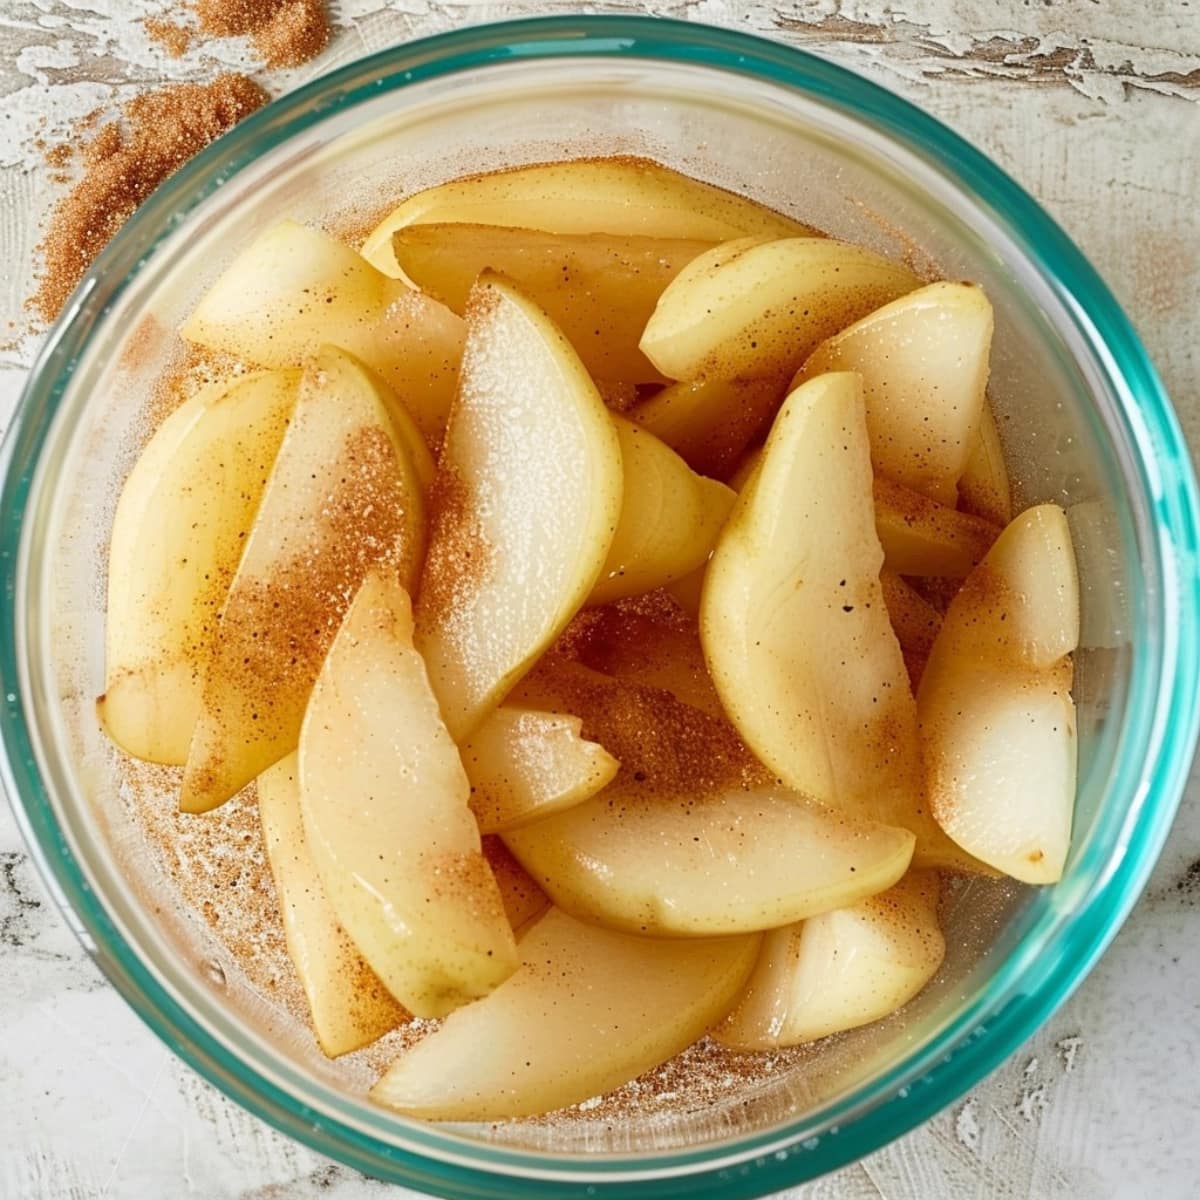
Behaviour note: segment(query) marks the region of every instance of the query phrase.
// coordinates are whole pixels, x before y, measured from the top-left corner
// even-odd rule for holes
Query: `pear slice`
[[[495,879],[507,919],[518,941],[533,920],[550,906],[549,899],[512,855],[499,836],[486,834],[481,841],[482,851]]]
[[[602,746],[581,737],[579,718],[504,705],[493,712],[461,747],[462,760],[471,785],[471,806],[483,834],[495,833],[522,826],[584,801],[611,781],[620,765]]]
[[[855,245],[824,238],[744,239],[723,244],[690,262],[666,289],[642,336],[641,349],[664,375],[677,380],[791,377],[820,342],[874,310],[919,286],[919,280],[906,268]]]
[[[776,927],[854,902],[894,884],[908,869],[915,839],[907,830],[849,817],[774,785],[747,789],[737,784],[715,793],[672,791],[632,781],[614,784],[590,800],[547,819],[502,835],[510,850],[560,908],[586,920],[631,933],[667,937],[697,937],[749,932]]]
[[[985,519],[942,505],[922,494],[885,478],[876,476],[874,487],[876,527],[888,568],[900,575],[964,578],[987,552],[1001,530]]]
[[[766,427],[786,394],[785,380],[768,378],[741,380],[707,379],[670,385],[629,411],[629,417],[673,448],[698,473],[724,480],[735,467],[746,446]]]
[[[861,385],[855,373],[828,373],[800,386],[785,402],[768,438],[763,457],[744,487],[707,568],[700,618],[701,637],[710,672],[730,719],[763,763],[787,786],[857,817],[905,827],[917,835],[917,865],[971,867],[930,818],[923,798],[915,706],[901,649],[892,629],[880,581],[883,553],[875,528],[869,447]]]
[[[617,528],[622,499],[621,445],[609,415],[577,355],[545,314],[499,277],[485,273],[474,290],[468,308],[469,337],[463,363],[462,388],[450,419],[432,495],[431,537],[417,611],[418,640],[447,723],[455,740],[466,740],[561,631],[595,586]]]
[[[594,928],[552,908],[521,940],[521,968],[487,998],[451,1015],[441,1027],[402,1055],[371,1090],[372,1099],[405,1115],[432,1120],[493,1121],[545,1113],[613,1089],[673,1057],[704,1034],[727,1011],[752,968],[760,939],[756,936],[684,941],[660,941]]]
[[[439,437],[456,387],[465,333],[462,321],[440,303],[378,272],[355,252],[321,231],[287,220],[265,231],[240,253],[200,301],[180,331],[189,342],[232,355],[248,363],[271,367],[301,367],[319,344],[335,345],[355,355],[384,378],[412,413],[427,438]]]
[[[989,865],[1029,884],[1053,883],[1060,879],[1069,845],[1075,795],[1076,735],[1071,656],[1079,639],[1079,599],[1075,559],[1065,514],[1055,505],[1041,505],[1015,518],[951,603],[922,678],[918,699],[928,791],[935,818],[958,844]]]
[[[438,1017],[491,991],[517,968],[515,943],[492,872],[482,854],[479,832],[469,807],[469,785],[460,757],[443,723],[422,660],[412,643],[413,624],[408,595],[391,571],[367,574],[333,643],[312,692],[299,742],[300,789],[305,831],[327,895],[339,921],[390,992],[418,1017]]]
[[[997,424],[991,406],[985,402],[975,443],[958,486],[959,506],[965,511],[982,517],[1002,527],[1012,519],[1012,504],[1010,484],[1002,445]]]
[[[146,761],[177,765],[185,763],[193,728],[201,709],[204,669],[211,653],[217,620],[294,405],[299,377],[297,372],[259,373],[211,385],[170,415],[151,438],[124,484],[117,507],[109,547],[109,578],[106,629],[106,690],[96,706],[107,733],[127,752]]]
[[[411,226],[434,223],[458,223],[527,228],[553,234],[594,234],[721,241],[748,235],[783,237],[813,234],[811,229],[741,195],[706,184],[645,158],[621,157],[548,162],[458,179],[425,190],[406,199],[373,230],[362,246],[362,256],[385,275],[400,276],[393,248],[395,231]]]
[[[939,882],[935,872],[912,872],[888,890],[851,905],[766,934],[756,967],[734,1012],[713,1031],[718,1041],[740,1050],[763,1050],[809,1042],[882,1019],[908,1003],[938,971],[945,954],[945,941],[938,923]]]
[[[206,668],[201,710],[191,740],[179,804],[185,812],[203,812],[218,806],[295,747],[309,693],[346,608],[366,573],[374,566],[391,570],[400,581],[411,585],[419,568],[425,539],[421,477],[391,418],[392,405],[380,383],[345,352],[325,346],[304,373],[295,407],[223,608]]]
[[[994,320],[991,306],[981,288],[965,283],[937,282],[908,293],[832,336],[815,349],[791,386],[828,371],[855,371],[862,375],[874,471],[946,505],[956,504],[957,486],[976,444],[984,401]]]
[[[326,1056],[335,1057],[366,1046],[409,1018],[368,965],[342,927],[326,895],[304,833],[296,757],[293,753],[259,776],[256,788],[267,856],[276,887],[288,951],[305,992],[318,1042]]]
[[[695,473],[672,449],[635,423],[613,414],[623,460],[623,499],[619,522],[600,575],[587,600],[594,605],[650,591],[691,573],[705,563],[736,497],[727,486]]]
[[[600,234],[548,234],[526,229],[460,224],[419,224],[400,229],[393,237],[393,252],[406,277],[460,315],[465,313],[468,294],[476,278],[487,268],[501,273],[554,320],[593,377],[637,383],[661,382],[663,378],[637,346],[643,330],[663,290],[689,261],[712,248],[713,242]]]

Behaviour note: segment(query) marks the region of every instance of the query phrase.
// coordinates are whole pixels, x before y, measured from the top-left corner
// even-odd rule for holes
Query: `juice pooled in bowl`
[[[891,1015],[929,983],[945,955],[938,903],[944,874],[1005,874],[1032,885],[1056,881],[1068,852],[1076,776],[1071,656],[1078,641],[1078,587],[1065,514],[1052,504],[1014,514],[1002,450],[986,396],[993,313],[973,284],[919,279],[909,268],[646,160],[557,162],[453,181],[404,200],[356,250],[319,231],[285,221],[240,253],[180,329],[184,340],[220,356],[221,370],[159,425],[124,485],[111,534],[104,727],[128,756],[177,768],[179,806],[193,823],[247,789],[255,796],[284,935],[324,1053],[343,1056],[402,1026],[414,1032],[371,1091],[379,1103],[428,1119],[495,1120],[546,1113],[615,1089],[707,1037],[746,1056],[808,1043]]]

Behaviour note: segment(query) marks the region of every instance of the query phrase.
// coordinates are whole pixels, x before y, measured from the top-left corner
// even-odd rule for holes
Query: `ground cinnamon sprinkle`
[[[82,174],[69,193],[56,204],[39,250],[44,267],[37,290],[28,302],[31,310],[46,322],[54,319],[96,256],[131,215],[155,189],[189,159],[248,114],[265,104],[269,96],[256,83],[239,74],[223,74],[207,85],[190,83],[170,86],[135,97],[123,106],[121,117],[102,126],[80,152]]]

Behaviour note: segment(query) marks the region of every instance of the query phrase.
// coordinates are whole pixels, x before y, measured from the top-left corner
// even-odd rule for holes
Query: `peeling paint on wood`
[[[808,0],[772,4],[731,0],[657,0],[650,10],[762,33],[831,58],[911,98],[989,152],[1051,210],[1097,264],[1140,327],[1194,441],[1200,436],[1200,357],[1195,336],[1200,268],[1200,3],[1188,0]],[[1200,865],[1200,791],[1196,780],[1145,898],[1093,975],[1025,1049],[960,1102],[915,1133],[852,1168],[790,1193],[792,1200],[954,1200],[977,1197],[1191,1200],[1200,1168],[1195,1077],[1189,1066],[1200,1057]],[[328,1163],[243,1113],[171,1057],[100,978],[44,897],[7,812],[0,813],[0,1060],[5,1136],[0,1143],[0,1197],[207,1200],[380,1200],[405,1194]],[[163,79],[208,78],[218,67],[256,68],[245,42],[198,43],[174,60],[147,36],[142,17],[176,12],[166,0],[5,0],[0,18],[0,424],[6,421],[36,342],[19,336],[39,218],[54,192],[34,142],[63,134],[73,120]],[[334,6],[339,33],[325,54],[303,69],[262,77],[275,92],[396,41],[486,20],[581,9],[572,3],[405,0],[344,0]],[[618,0],[605,10],[643,12],[644,5]]]

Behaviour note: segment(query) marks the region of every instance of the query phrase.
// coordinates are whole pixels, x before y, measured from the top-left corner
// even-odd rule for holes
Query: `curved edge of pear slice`
[[[606,604],[615,600],[648,592],[676,581],[702,566],[707,560],[737,496],[726,485],[695,473],[673,449],[637,424],[616,414],[612,416],[621,448],[624,481],[621,514],[603,566],[586,603],[593,605]]]
[[[582,737],[580,718],[504,704],[491,713],[459,749],[470,782],[472,810],[484,835],[502,832],[528,824],[583,802],[609,783],[619,770],[619,762],[599,744]]]
[[[674,380],[790,378],[820,342],[874,310],[919,286],[920,281],[906,268],[859,246],[826,238],[788,238],[776,240],[748,237],[721,245],[689,262],[665,290],[642,335],[641,350],[664,375]]]
[[[730,1007],[753,966],[760,939],[757,935],[703,940],[660,940],[636,937],[588,925],[552,908],[533,925],[520,942],[521,967],[489,996],[450,1015],[441,1026],[392,1064],[370,1093],[374,1101],[407,1115],[431,1120],[492,1121],[547,1113],[616,1088],[674,1056],[703,1035]]]
[[[734,1011],[712,1033],[719,1042],[739,1050],[764,1050],[806,1043],[886,1018],[912,1000],[936,974],[945,957],[946,944],[938,920],[940,885],[936,872],[912,871],[891,888],[854,905],[832,911],[766,934],[756,966]]]
[[[1061,877],[1069,849],[1075,801],[1077,757],[1072,655],[1080,640],[1077,568],[1066,516],[1056,505],[1042,505],[1016,516],[950,604],[923,674],[917,698],[928,792],[934,817],[957,844],[992,867],[1031,885],[1053,883]]]
[[[502,836],[514,855],[560,908],[581,918],[630,933],[668,937],[702,937],[757,931],[782,925],[860,900],[895,883],[910,866],[915,840],[909,830],[850,817],[777,786],[746,788],[739,783],[709,795],[682,797],[618,782],[583,804]]]
[[[300,372],[260,372],[209,386],[170,415],[147,443],[122,487],[110,538],[106,628],[106,687],[97,704],[98,715],[109,736],[130,755],[149,762],[183,765],[202,704],[204,672],[225,598],[295,404]]]
[[[540,163],[453,180],[418,192],[393,209],[368,235],[360,251],[365,259],[386,275],[399,276],[401,271],[391,244],[396,231],[412,224],[467,223],[529,228],[550,234],[605,234],[723,241],[742,236],[815,236],[815,230],[743,196],[697,180],[649,159],[623,156]]]
[[[259,776],[255,787],[267,858],[275,884],[288,952],[305,992],[316,1037],[323,1052],[330,1058],[354,1051],[374,1041],[409,1018],[359,952],[339,922],[323,886],[304,831],[298,775],[297,755],[293,753]]]
[[[388,990],[418,1017],[438,1017],[491,991],[517,968],[515,944],[494,876],[481,852],[480,833],[469,807],[469,784],[457,749],[443,723],[423,662],[412,641],[413,624],[408,594],[392,574],[374,571],[366,576],[338,631],[311,694],[300,736],[299,759],[301,805],[305,831],[324,888],[341,924]]]
[[[472,290],[461,387],[450,418],[431,498],[432,524],[417,610],[417,638],[450,731],[458,741],[469,737],[569,622],[595,585],[619,522],[623,488],[622,449],[611,418],[574,350],[545,314],[501,277],[485,272]]]

